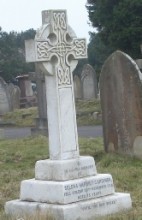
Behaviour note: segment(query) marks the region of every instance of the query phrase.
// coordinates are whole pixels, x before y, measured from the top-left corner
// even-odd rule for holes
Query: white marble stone
[[[44,203],[40,203],[34,202],[33,203],[24,201],[16,200],[11,201],[6,203],[5,208],[6,214],[12,216],[20,217],[26,219],[25,216],[29,216],[31,217],[36,216],[36,218],[39,214],[39,220],[41,216],[46,218],[46,216],[50,215],[56,220],[79,220],[77,219],[86,220],[95,220],[96,218],[97,217],[109,215],[116,213],[125,211],[129,209],[131,209],[132,205],[131,199],[129,194],[121,193],[115,193],[115,194],[95,199],[88,200],[70,204],[68,205],[56,205]]]
[[[87,48],[85,39],[78,39],[74,33],[74,31],[68,26],[67,19],[66,10],[51,10],[47,11],[42,11],[42,27],[38,31],[33,41],[31,40],[26,42],[26,62],[38,62],[38,67],[45,75],[47,106],[48,128],[49,137],[49,141],[50,159],[55,160],[59,160],[77,158],[79,157],[79,151],[77,130],[76,121],[76,116],[74,100],[74,90],[73,85],[72,72],[77,64],[79,59],[87,58]]]
[[[95,198],[107,195],[114,193],[114,189],[113,182],[112,178],[110,174],[97,174],[99,175],[89,177],[72,180],[66,181],[42,181],[33,179],[29,180],[22,181],[21,185],[20,198],[22,200],[32,201],[39,202],[55,203],[60,204],[66,204],[83,200]]]
[[[36,162],[35,169],[35,179],[40,180],[54,180],[62,181],[76,179],[84,177],[96,175],[97,173],[94,158],[89,156],[82,156],[77,159],[63,160],[48,160],[50,159],[45,160],[41,160]]]
[[[6,203],[5,208],[5,212],[12,217],[27,219],[27,216],[41,219],[48,214],[52,216],[56,220],[92,220],[96,217],[110,214],[131,208],[131,200],[129,194],[114,194],[114,187],[112,178],[110,174],[97,174],[95,163],[91,157],[80,157],[79,152],[74,96],[72,73],[77,64],[77,59],[82,59],[87,57],[87,48],[85,39],[77,39],[72,29],[68,26],[66,12],[65,10],[51,10],[42,12],[42,27],[37,32],[35,39],[26,43],[26,60],[29,62],[35,62],[39,69],[45,76],[46,93],[47,103],[48,130],[49,134],[49,150],[50,160],[38,161],[35,167],[35,179],[27,180],[22,181],[20,191],[20,200],[11,201]]]

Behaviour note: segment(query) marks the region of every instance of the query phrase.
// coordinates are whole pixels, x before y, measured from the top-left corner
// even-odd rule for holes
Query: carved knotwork
[[[60,11],[56,12],[53,12],[53,16],[51,22],[52,29],[52,33],[49,34],[46,41],[40,41],[40,39],[36,42],[37,54],[37,59],[43,61],[48,61],[50,62],[53,56],[56,56],[58,61],[58,65],[56,67],[56,73],[58,81],[59,86],[72,84],[71,83],[71,73],[72,75],[70,68],[71,62],[68,61],[68,59],[69,55],[73,55],[71,57],[75,59],[85,58],[86,56],[86,43],[84,39],[75,39],[70,36],[70,33],[68,33],[68,29],[66,15],[65,11]],[[56,36],[55,37],[56,40],[52,41],[52,36]],[[68,34],[69,38],[69,42],[66,37]]]

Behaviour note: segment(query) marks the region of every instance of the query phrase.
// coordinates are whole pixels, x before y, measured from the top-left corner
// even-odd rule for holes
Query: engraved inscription
[[[88,165],[80,167],[76,167],[69,169],[65,169],[64,172],[66,174],[71,173],[84,171],[85,170],[89,170],[93,169],[94,166],[91,164],[92,165]]]
[[[82,211],[85,211],[93,209],[102,208],[106,208],[104,207],[109,208],[111,206],[117,205],[116,204],[117,201],[113,199],[108,201],[96,203],[89,205],[83,206],[81,207]]]
[[[64,190],[65,190],[64,195],[65,197],[69,197],[76,196],[76,197],[78,201],[81,200],[92,198],[98,197],[102,196],[103,193],[107,191],[108,195],[110,193],[112,193],[113,187],[113,183],[111,178],[102,178],[100,179],[93,179],[91,180],[78,183],[65,185]]]

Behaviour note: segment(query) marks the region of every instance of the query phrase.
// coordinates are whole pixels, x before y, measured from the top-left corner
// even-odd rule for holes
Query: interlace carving
[[[37,55],[39,60],[51,61],[51,59],[53,55],[57,57],[58,63],[56,67],[56,73],[58,80],[58,84],[59,86],[64,85],[70,85],[71,83],[71,74],[70,65],[68,61],[68,58],[69,54],[73,55],[74,59],[82,58],[86,57],[86,43],[84,39],[72,39],[72,41],[67,42],[66,35],[70,33],[67,32],[68,29],[67,24],[66,13],[64,12],[54,12],[53,15],[53,21],[51,22],[52,26],[53,33],[56,38],[55,42],[53,43],[52,39],[48,38],[47,37],[47,41],[43,42],[44,41],[37,41]]]

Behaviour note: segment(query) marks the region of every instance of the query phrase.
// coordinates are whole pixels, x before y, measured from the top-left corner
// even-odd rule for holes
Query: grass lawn
[[[101,111],[100,102],[97,100],[87,101],[79,100],[77,101],[76,102],[77,121],[78,126],[87,125],[97,125],[102,123],[101,121],[101,117],[97,119],[96,120],[93,116],[93,113],[96,112],[101,113]],[[38,116],[37,107],[30,107],[32,108],[22,109],[17,109],[12,112],[7,113],[3,116],[2,121],[3,119],[3,123],[14,124],[15,124],[15,126],[23,127],[24,126],[35,126],[35,118],[39,117]]]
[[[5,202],[11,200],[19,198],[20,186],[20,182],[25,179],[29,179],[34,178],[34,166],[36,161],[42,159],[48,158],[48,142],[46,137],[42,136],[38,136],[17,140],[0,140],[0,219],[5,220],[7,219],[4,214],[4,206]],[[92,155],[95,159],[98,173],[108,173],[112,174],[116,191],[119,192],[129,192],[131,195],[133,203],[133,209],[126,213],[121,213],[118,215],[111,216],[102,219],[120,220],[124,219],[133,220],[138,220],[142,219],[142,161],[138,160],[138,159],[122,156],[115,154],[105,154],[103,150],[103,143],[102,138],[91,139],[79,138],[80,151],[81,155]]]

